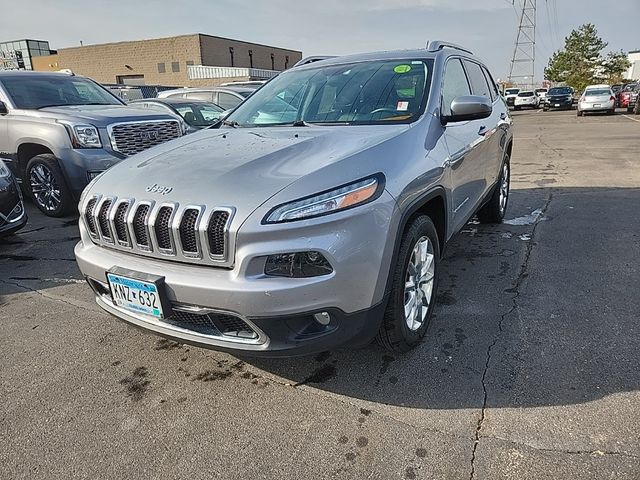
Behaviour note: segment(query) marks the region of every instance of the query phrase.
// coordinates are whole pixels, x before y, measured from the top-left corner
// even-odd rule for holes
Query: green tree
[[[623,79],[623,75],[630,66],[631,65],[626,54],[622,52],[611,52],[603,59],[602,66],[601,78],[609,84],[620,83]]]
[[[604,58],[601,53],[608,45],[598,34],[596,27],[592,24],[586,24],[573,31],[565,40],[564,48],[555,52],[550,59],[548,65],[545,69],[545,78],[552,82],[565,83],[578,91],[582,90],[588,85],[599,81],[608,80],[620,75],[628,66],[625,54],[621,52],[617,53],[611,53]]]

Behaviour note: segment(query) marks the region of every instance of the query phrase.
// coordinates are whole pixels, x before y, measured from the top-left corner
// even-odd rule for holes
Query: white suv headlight
[[[364,204],[372,201],[379,197],[384,187],[384,177],[381,173],[374,176],[345,185],[332,190],[311,196],[276,207],[264,219],[263,223],[278,223],[318,217]]]

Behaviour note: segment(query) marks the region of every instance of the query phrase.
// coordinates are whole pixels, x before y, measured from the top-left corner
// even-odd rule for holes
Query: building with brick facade
[[[58,49],[55,55],[33,57],[33,70],[50,71],[69,69],[77,74],[87,76],[101,83],[108,84],[141,85],[192,86],[214,85],[234,80],[265,79],[292,66],[302,58],[302,53],[298,51],[202,34],[193,34],[164,38],[91,45]],[[203,71],[216,77],[203,78]],[[225,68],[204,69],[200,66]]]

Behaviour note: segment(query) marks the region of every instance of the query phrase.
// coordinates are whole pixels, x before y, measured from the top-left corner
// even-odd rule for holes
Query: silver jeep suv
[[[81,192],[91,179],[126,157],[158,144],[181,136],[186,127],[180,117],[128,106],[101,86],[88,78],[62,73],[19,71],[0,71],[0,160],[5,162],[41,211],[49,216],[63,216],[74,211]]]
[[[94,291],[99,305],[124,321],[183,343],[257,355],[297,355],[371,342],[374,338],[390,350],[404,352],[417,345],[426,333],[434,306],[440,260],[446,243],[475,213],[482,222],[500,222],[506,211],[509,192],[509,160],[512,149],[511,119],[487,67],[466,49],[436,41],[424,49],[345,56],[296,67],[274,78],[231,113],[220,129],[207,129],[123,161],[88,185],[79,205],[81,239],[75,250],[79,267]]]

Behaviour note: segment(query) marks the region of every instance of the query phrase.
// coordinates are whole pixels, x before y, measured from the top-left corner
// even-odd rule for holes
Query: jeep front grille
[[[141,152],[149,148],[163,143],[181,136],[181,128],[179,122],[175,120],[163,120],[161,121],[150,121],[123,123],[114,124],[109,126],[108,129],[113,149],[127,156]]]
[[[94,243],[142,255],[193,263],[229,266],[231,260],[229,256],[229,226],[232,219],[233,209],[226,207],[207,208],[199,205],[186,205],[182,207],[176,203],[158,203],[148,200],[138,201],[130,198],[120,199],[109,196],[94,195],[84,203],[82,217]]]

